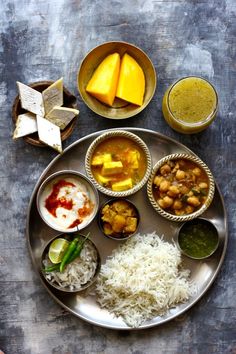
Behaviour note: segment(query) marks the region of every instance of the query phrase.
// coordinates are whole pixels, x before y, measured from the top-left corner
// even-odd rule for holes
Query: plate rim
[[[35,261],[30,244],[29,227],[31,209],[38,187],[43,181],[48,171],[61,156],[78,144],[92,137],[95,137],[110,130],[127,130],[133,132],[142,132],[154,135],[163,139],[166,139],[183,148],[189,152],[189,153],[198,157],[194,152],[185,145],[174,139],[163,134],[150,129],[131,127],[124,127],[120,128],[110,128],[91,133],[77,140],[64,149],[63,153],[54,157],[52,161],[48,164],[39,177],[35,185],[31,194],[27,210],[26,227],[25,232],[27,241],[27,245],[34,270],[39,276],[41,282],[49,294],[56,302],[70,313],[90,324],[109,329],[118,330],[134,331],[146,329],[162,325],[182,315],[195,305],[207,292],[214,282],[222,266],[226,253],[228,242],[228,218],[223,196],[216,181],[215,182],[217,191],[223,207],[224,215],[224,223],[225,231],[224,244],[219,262],[211,279],[206,286],[203,292],[198,295],[193,302],[192,302],[176,314],[171,315],[167,318],[165,318],[159,323],[144,324],[137,328],[130,327],[126,325],[118,326],[113,326],[105,324],[101,324],[82,315],[73,310],[63,303],[60,299],[55,296],[41,276]]]

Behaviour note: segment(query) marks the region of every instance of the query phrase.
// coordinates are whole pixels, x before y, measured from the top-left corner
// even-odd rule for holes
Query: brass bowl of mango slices
[[[154,94],[156,86],[156,74],[154,66],[148,56],[139,48],[131,44],[124,42],[116,42],[114,41],[101,44],[90,51],[83,60],[78,72],[78,88],[81,96],[86,105],[93,111],[101,116],[112,119],[125,119],[133,116],[139,113],[148,105]]]

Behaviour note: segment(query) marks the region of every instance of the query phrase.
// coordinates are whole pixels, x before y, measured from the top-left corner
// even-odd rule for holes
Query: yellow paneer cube
[[[134,169],[138,169],[139,168],[139,164],[140,154],[137,150],[132,150],[128,152],[127,162],[128,162],[130,167]]]
[[[131,189],[133,185],[132,180],[133,179],[129,178],[127,179],[126,179],[122,181],[113,183],[112,186],[112,190],[115,191],[122,191],[126,190]]]
[[[123,165],[121,161],[113,161],[109,162],[104,162],[103,165],[102,172],[101,172],[103,176],[107,176],[116,174],[121,173],[123,169]]]
[[[114,179],[111,178],[102,176],[101,174],[96,174],[96,179],[99,184],[104,185],[108,184],[108,183]]]
[[[109,162],[113,159],[112,158],[111,154],[107,153],[106,154],[94,156],[92,160],[92,161],[91,165],[94,166],[99,166],[103,165],[104,162]]]

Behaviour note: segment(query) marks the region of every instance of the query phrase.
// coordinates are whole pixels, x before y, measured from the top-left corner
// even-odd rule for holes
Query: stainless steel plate
[[[49,293],[59,304],[72,313],[82,319],[95,325],[114,329],[125,330],[132,330],[120,318],[116,318],[107,311],[100,308],[96,301],[96,297],[89,295],[87,290],[78,294],[65,294],[50,287],[43,278],[40,273],[40,258],[43,249],[46,243],[58,233],[46,225],[42,220],[38,213],[36,205],[36,195],[38,188],[44,179],[53,173],[65,169],[70,169],[85,173],[84,164],[84,158],[87,150],[92,141],[100,134],[105,131],[100,131],[87,136],[77,141],[67,148],[62,155],[57,157],[50,163],[41,176],[36,185],[32,194],[28,209],[27,226],[26,232],[28,241],[29,248],[33,263],[40,277],[43,284]],[[184,265],[191,270],[191,279],[197,284],[197,293],[186,303],[169,310],[165,316],[161,317],[156,317],[151,320],[144,323],[139,329],[148,328],[162,324],[182,314],[196,303],[204,294],[211,285],[216,277],[223,262],[226,250],[228,238],[227,231],[227,218],[223,200],[218,187],[216,185],[216,191],[212,204],[202,216],[213,222],[219,232],[220,242],[219,248],[208,260],[198,261],[183,257]],[[146,189],[145,187],[136,194],[128,198],[139,208],[141,218],[139,232],[144,233],[156,231],[160,235],[164,235],[164,239],[168,241],[172,240],[179,225],[178,223],[169,221],[156,213],[148,200]],[[153,131],[135,128],[123,128],[140,136],[149,147],[152,156],[153,164],[166,155],[177,153],[194,153],[185,146],[174,140]],[[96,219],[92,223],[84,232],[91,231],[93,243],[95,243],[101,255],[102,263],[105,263],[106,258],[119,243],[114,240],[105,238],[99,229]],[[109,198],[100,194],[100,202],[101,204]]]

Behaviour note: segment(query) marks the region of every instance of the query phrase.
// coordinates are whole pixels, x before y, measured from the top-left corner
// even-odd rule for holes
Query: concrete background
[[[232,0],[132,0],[128,1],[74,0],[16,0],[10,1],[0,0],[0,150],[0,199],[1,203],[0,228],[0,349],[7,354],[39,354],[100,353],[113,354],[123,352],[131,354],[153,353],[236,353],[236,302],[235,298],[236,284],[235,275],[236,205],[235,201],[236,187],[236,99],[235,95],[236,81],[236,2]],[[42,80],[56,80],[63,75],[65,84],[77,96],[80,113],[75,130],[63,146],[67,146],[79,138],[100,129],[128,126],[152,129],[178,140],[190,148],[206,162],[212,171],[224,197],[229,219],[229,242],[225,261],[214,284],[204,297],[182,317],[159,327],[137,332],[119,332],[92,326],[68,313],[53,301],[41,284],[32,266],[26,243],[25,226],[28,203],[35,184],[44,169],[56,154],[53,150],[37,148],[27,144],[22,140],[15,141],[11,139],[13,128],[11,117],[11,106],[17,93],[16,80],[26,83]],[[113,40],[124,40],[140,47],[151,57],[158,75],[158,84],[156,92],[150,104],[141,114],[128,120],[115,122],[97,116],[86,107],[79,96],[76,83],[76,76],[81,60],[89,50],[103,42]],[[161,100],[168,85],[178,78],[190,74],[203,76],[214,84],[219,94],[220,110],[214,123],[202,133],[191,136],[175,133],[164,121],[161,110]]]

